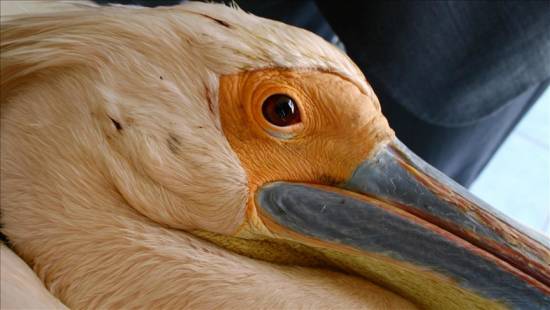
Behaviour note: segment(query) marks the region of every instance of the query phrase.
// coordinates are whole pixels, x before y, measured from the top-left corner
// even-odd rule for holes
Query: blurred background
[[[509,216],[528,226],[541,231],[550,237],[550,89],[547,89],[539,99],[513,130],[470,188],[473,193]]]

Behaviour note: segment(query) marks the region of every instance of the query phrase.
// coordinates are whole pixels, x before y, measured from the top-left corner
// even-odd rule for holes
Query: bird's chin
[[[386,253],[380,253],[364,252],[349,248],[327,244],[314,239],[307,240],[295,235],[288,238],[270,237],[255,234],[248,230],[241,232],[242,236],[230,236],[204,231],[194,231],[194,234],[232,252],[255,259],[275,264],[325,269],[356,276],[394,292],[423,308],[430,309],[504,309],[512,306],[503,299],[494,299],[486,296],[475,289],[465,287],[459,281],[437,270],[423,267],[397,259],[393,259]],[[541,303],[535,303],[530,307],[525,308],[542,309]],[[532,301],[521,299],[522,304],[528,304]],[[498,282],[501,278],[497,276],[492,280]],[[439,254],[430,252],[437,259]]]
[[[425,308],[542,308],[550,303],[550,252],[547,239],[528,231],[469,194],[466,190],[418,158],[403,145],[396,140],[379,148],[375,154],[360,164],[348,181],[337,187],[305,183],[273,182],[260,187],[255,194],[255,208],[249,215],[248,224],[235,236],[231,237],[199,232],[201,236],[237,253],[276,263],[316,267],[333,268],[362,277],[392,290]]]

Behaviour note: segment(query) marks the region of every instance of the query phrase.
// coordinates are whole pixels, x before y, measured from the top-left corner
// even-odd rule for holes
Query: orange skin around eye
[[[220,110],[222,126],[227,139],[238,156],[248,176],[250,194],[249,205],[258,186],[274,181],[292,181],[331,185],[342,182],[348,178],[357,166],[371,154],[375,147],[394,137],[394,133],[389,127],[386,120],[381,114],[377,99],[363,93],[358,86],[336,74],[316,71],[301,71],[267,69],[223,76],[220,81]],[[294,99],[300,111],[301,122],[290,126],[280,127],[271,124],[263,117],[262,104],[272,94],[286,94]]]

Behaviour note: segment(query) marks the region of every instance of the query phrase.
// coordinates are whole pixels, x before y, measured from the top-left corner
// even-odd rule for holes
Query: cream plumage
[[[1,254],[21,272],[2,276],[2,299],[13,301],[34,290],[34,304],[60,305],[53,295],[70,308],[414,308],[535,308],[550,303],[550,250],[546,240],[522,230],[410,153],[395,137],[381,113],[377,98],[361,73],[344,53],[311,33],[220,5],[190,2],[174,8],[102,7],[76,3],[44,15],[31,15],[3,21],[1,32],[1,227],[15,252],[28,264],[53,296],[49,295],[5,246]],[[28,287],[22,289],[15,279],[24,277]]]
[[[253,68],[292,67],[337,71],[366,85],[360,73],[344,55],[321,39],[305,31],[256,17],[222,5],[190,3],[177,8],[142,9],[135,7],[73,7],[62,13],[17,19],[2,26],[2,229],[16,250],[33,268],[51,292],[69,306],[77,308],[158,307],[192,308],[241,307],[294,307],[299,304],[318,305],[386,305],[388,293],[362,280],[334,272],[277,266],[232,254],[182,231],[199,228],[220,233],[233,232],[244,209],[247,195],[246,176],[220,129],[217,89],[219,76]],[[303,290],[314,296],[305,299]],[[397,298],[395,304],[407,304]]]

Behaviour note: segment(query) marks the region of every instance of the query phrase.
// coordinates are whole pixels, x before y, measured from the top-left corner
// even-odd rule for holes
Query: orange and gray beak
[[[376,257],[378,262],[386,261],[405,270],[415,270],[418,274],[427,273],[434,275],[432,286],[438,286],[438,279],[452,283],[460,290],[471,292],[483,299],[494,301],[506,307],[522,309],[550,309],[550,245],[547,238],[527,230],[468,193],[465,189],[420,159],[395,139],[381,148],[373,155],[360,164],[348,181],[337,187],[302,183],[276,182],[265,185],[258,190],[255,197],[257,212],[264,225],[276,236],[302,243],[315,248],[344,253],[354,257]],[[414,288],[401,289],[391,282],[403,275],[387,275],[371,266],[356,267],[352,264],[344,267],[375,277],[378,283],[392,287],[406,295],[414,295]]]

